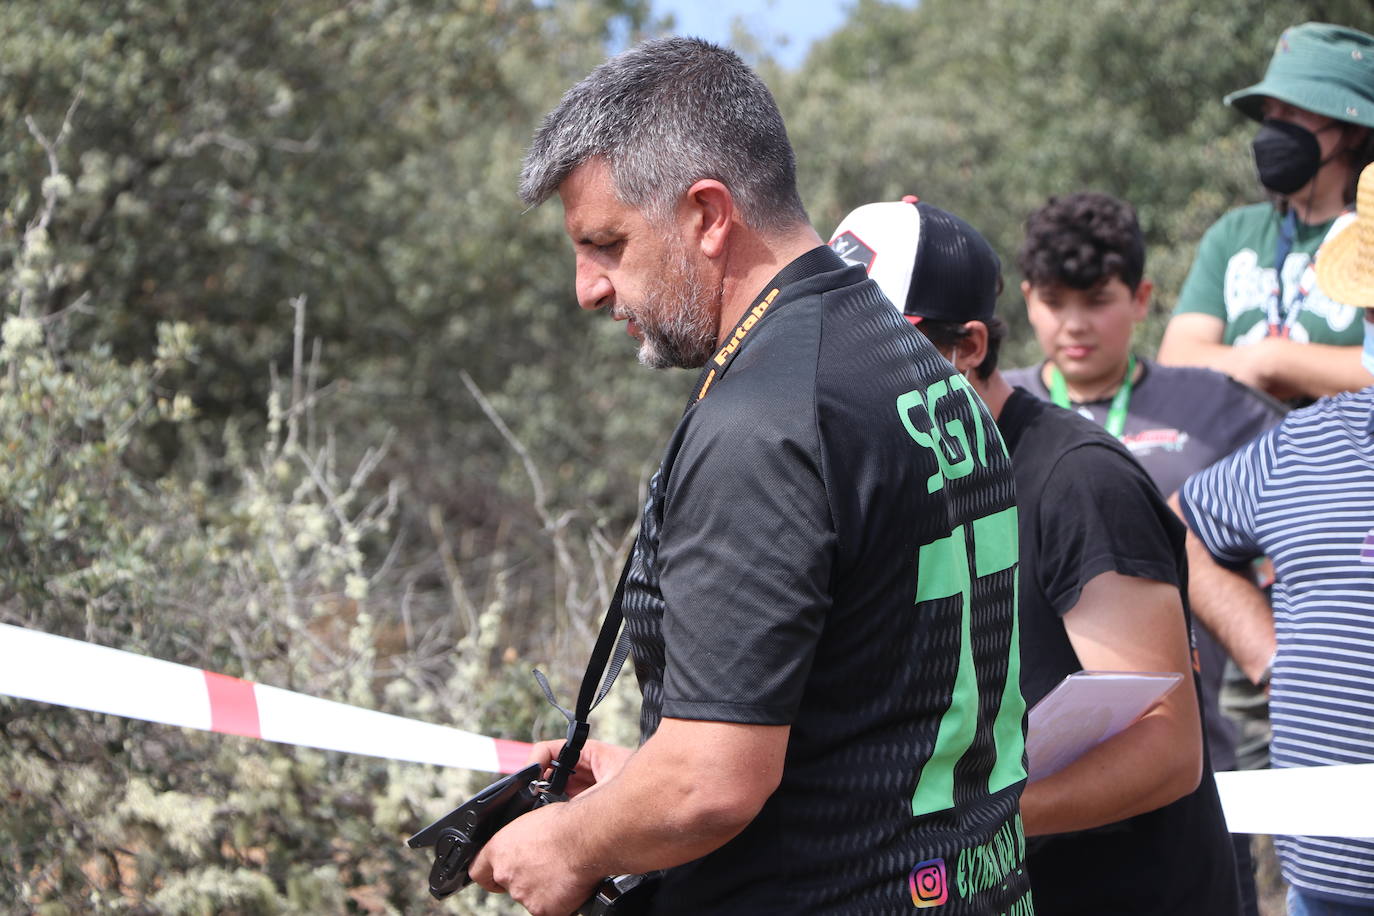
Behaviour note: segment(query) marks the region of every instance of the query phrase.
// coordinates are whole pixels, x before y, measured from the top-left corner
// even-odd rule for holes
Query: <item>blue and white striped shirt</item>
[[[1218,561],[1233,566],[1265,553],[1274,560],[1276,579],[1272,595],[1278,650],[1273,670],[1270,704],[1273,731],[1272,766],[1286,767],[1374,762],[1374,386],[1358,392],[1339,395],[1290,414],[1281,424],[1223,460],[1189,478],[1180,495],[1188,523]],[[1285,879],[1307,892],[1366,905],[1374,899],[1374,841],[1287,836],[1278,841]]]

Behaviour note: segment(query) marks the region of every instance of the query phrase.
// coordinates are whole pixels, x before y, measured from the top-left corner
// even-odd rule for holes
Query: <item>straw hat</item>
[[[1362,308],[1374,308],[1374,163],[1363,168],[1358,184],[1355,220],[1336,235],[1321,246],[1316,259],[1316,274],[1321,289],[1329,298],[1347,305]]]

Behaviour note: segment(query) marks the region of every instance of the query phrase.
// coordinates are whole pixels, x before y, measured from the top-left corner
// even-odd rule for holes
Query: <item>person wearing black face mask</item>
[[[1344,129],[1343,123],[1333,120],[1315,132],[1297,123],[1271,116],[1266,112],[1263,122],[1252,143],[1252,151],[1260,183],[1269,191],[1282,197],[1293,195],[1305,188],[1313,186],[1310,193],[1315,194],[1314,179],[1323,166],[1334,159],[1336,154],[1323,156],[1319,134],[1334,129]],[[1271,100],[1265,100],[1269,110],[1282,110]]]
[[[1212,367],[1292,404],[1367,386],[1374,378],[1361,364],[1362,324],[1360,310],[1327,296],[1317,281],[1314,265],[1317,249],[1352,219],[1356,180],[1362,168],[1374,159],[1374,37],[1352,28],[1309,22],[1285,30],[1260,83],[1226,96],[1225,102],[1261,124],[1251,144],[1257,176],[1271,201],[1231,211],[1206,232],[1157,354],[1162,364]]]

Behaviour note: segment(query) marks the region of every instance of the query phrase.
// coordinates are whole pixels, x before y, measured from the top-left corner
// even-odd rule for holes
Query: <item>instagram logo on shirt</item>
[[[948,896],[946,867],[943,859],[932,859],[917,864],[910,872],[909,880],[913,903],[916,908],[926,908],[940,906],[947,902]]]

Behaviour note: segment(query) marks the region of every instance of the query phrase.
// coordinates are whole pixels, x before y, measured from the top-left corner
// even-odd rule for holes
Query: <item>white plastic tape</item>
[[[1215,777],[1218,791],[1229,829],[1232,833],[1244,833],[1362,838],[1374,838],[1374,763],[1228,772],[1217,773]]]
[[[0,694],[148,721],[336,751],[491,772],[514,773],[525,763],[529,744],[493,738],[320,699],[219,674],[0,623]],[[1216,782],[1229,830],[1238,833],[1374,838],[1374,764],[1217,773]]]
[[[125,717],[329,750],[490,772],[515,773],[524,763],[530,747],[527,743],[498,739],[312,697],[219,674],[23,628],[0,624],[0,694]]]

